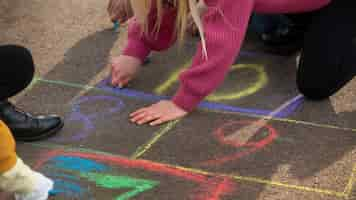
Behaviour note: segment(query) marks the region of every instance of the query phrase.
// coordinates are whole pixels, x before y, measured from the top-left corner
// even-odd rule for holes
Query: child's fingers
[[[139,121],[140,121],[146,117],[147,115],[147,113],[145,112],[141,112],[143,113],[138,114],[133,117],[132,117],[130,121],[136,123]]]
[[[130,114],[130,117],[133,117],[141,113],[146,111],[148,109],[146,108],[143,108],[139,109],[136,111]]]
[[[118,86],[119,82],[119,79],[114,76],[112,76],[111,81],[111,85],[115,87]]]
[[[123,11],[114,10],[116,11],[112,12],[110,17],[112,22],[120,21],[118,22],[122,23],[122,19],[125,14],[126,13],[121,12]]]
[[[125,76],[121,76],[119,79],[119,87],[123,87],[127,85],[131,79],[131,76],[127,75]]]
[[[159,125],[164,123],[170,120],[166,119],[168,118],[161,117],[151,122],[150,125],[153,126]]]
[[[152,121],[156,120],[160,118],[160,116],[156,115],[148,115],[150,114],[147,115],[143,118],[141,120],[137,121],[137,124],[141,125]]]
[[[110,0],[107,8],[108,13],[111,14],[113,2],[113,0]]]
[[[120,82],[120,71],[116,70],[112,70],[111,75],[111,82],[112,86],[118,86]]]

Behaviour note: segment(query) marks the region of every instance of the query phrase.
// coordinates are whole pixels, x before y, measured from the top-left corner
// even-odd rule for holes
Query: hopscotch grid
[[[352,194],[354,185],[356,180],[355,178],[356,174],[356,164],[355,164],[350,176],[347,186],[345,187],[344,194],[346,199],[350,199]]]
[[[237,115],[261,119],[267,119],[273,121],[277,121],[289,123],[294,124],[300,124],[310,126],[323,128],[327,128],[339,130],[355,132],[356,134],[356,129],[352,128],[342,127],[331,125],[317,123],[305,121],[290,119],[287,118],[271,117],[267,115],[253,114],[238,112],[221,111],[203,108],[204,109],[199,109],[201,110],[215,113],[226,114]],[[64,86],[82,89],[91,89],[97,91],[107,92],[114,95],[118,95],[116,94],[93,86],[89,86],[75,83],[71,83],[63,81],[57,81],[49,80],[38,78],[38,80],[37,84],[43,83],[47,84],[51,84]],[[119,94],[119,96],[126,96],[122,94]]]
[[[220,176],[229,177],[237,181],[258,183],[273,186],[286,188],[293,189],[306,192],[311,192],[321,194],[331,195],[336,197],[348,199],[352,192],[353,186],[355,181],[356,165],[352,171],[348,182],[343,192],[340,192],[329,190],[320,189],[302,186],[286,184],[279,182],[267,180],[262,179],[254,177],[248,177],[225,174],[222,174],[209,172],[199,169],[188,168],[184,167],[166,164],[167,165],[172,166],[178,169],[183,169],[189,171],[193,173],[197,173],[205,175]],[[291,119],[274,117],[262,115],[250,114],[238,112],[219,111],[215,110],[207,109],[200,109],[206,111],[224,114],[231,114],[262,119],[267,119],[273,121],[277,121],[295,124],[299,124],[317,127],[334,129],[347,131],[356,132],[356,129],[340,127],[331,125],[321,124],[311,122],[295,120]],[[129,159],[137,159],[149,151],[150,148],[179,123],[179,120],[177,120],[172,123],[170,123],[155,133],[153,137],[145,144],[139,147],[136,151]],[[48,80],[37,77],[35,84],[43,83],[59,85],[89,90],[90,89],[100,91],[106,91],[102,89],[98,88],[94,86],[89,86],[75,83],[71,83],[63,81],[58,81]],[[80,148],[87,152],[97,153],[118,156],[116,155],[100,151],[86,149]],[[78,150],[77,148],[72,148]]]
[[[180,120],[176,120],[171,122],[170,122],[155,133],[154,132],[154,136],[146,142],[146,144],[139,146],[136,151],[131,157],[130,155],[130,159],[137,159],[139,158],[151,149],[154,144],[155,144],[165,135],[172,129],[180,122]]]
[[[356,133],[356,129],[354,128],[350,128],[342,127],[331,125],[317,123],[299,120],[290,119],[286,118],[273,117],[262,115],[250,114],[238,112],[234,112],[215,110],[203,109],[201,109],[205,111],[210,112],[221,114],[225,114],[238,115],[246,117],[250,117],[252,118],[270,120],[268,121],[282,122],[299,125],[303,125],[315,127],[320,128],[325,128],[344,131],[349,131],[355,133]]]
[[[285,188],[297,191],[316,193],[316,194],[333,196],[341,198],[347,199],[349,194],[345,193],[346,192],[341,192],[330,190],[314,188],[303,186],[288,184],[283,183],[275,181],[266,180],[254,177],[237,176],[237,175],[230,174],[216,173],[207,171],[200,169],[192,168],[169,164],[161,162],[157,162],[160,164],[166,165],[166,166],[186,171],[195,174],[205,175],[217,177],[225,177],[230,178],[238,182],[246,183],[246,182],[250,183],[254,183],[282,188]],[[25,145],[42,148],[56,149],[60,148],[62,152],[70,152],[74,151],[86,153],[92,153],[102,155],[114,156],[116,157],[127,158],[124,156],[118,155],[101,151],[98,151],[90,149],[83,148],[79,148],[63,145],[56,145],[56,144],[41,142],[43,143],[25,143]],[[144,160],[146,159],[137,159],[140,160]],[[133,160],[138,160],[136,159],[130,159]],[[150,162],[155,162],[154,160]]]

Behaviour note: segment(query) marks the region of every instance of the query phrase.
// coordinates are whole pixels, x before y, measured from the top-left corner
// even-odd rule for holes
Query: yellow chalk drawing
[[[185,64],[180,68],[173,72],[170,76],[164,83],[160,85],[156,88],[154,90],[155,93],[160,95],[167,91],[176,81],[177,83],[178,77],[179,79],[179,74],[182,72],[191,65],[192,61],[191,60]]]
[[[254,70],[257,74],[257,81],[253,84],[247,88],[239,91],[228,93],[230,94],[222,93],[215,93],[207,97],[206,99],[210,101],[211,101],[234,100],[249,96],[250,95],[254,94],[264,87],[268,82],[268,77],[266,72],[265,71],[263,66],[256,64],[236,64],[231,67],[231,71],[246,69]],[[185,69],[191,65],[191,60],[184,65],[184,66],[173,72],[167,80],[156,88],[154,90],[155,93],[160,95],[167,91],[178,79],[180,73],[184,71]]]
[[[353,191],[354,185],[356,181],[356,163],[355,165],[349,179],[349,181],[344,191],[344,194],[346,199],[350,199]]]
[[[238,64],[232,66],[232,70],[250,69],[256,71],[257,73],[257,81],[246,89],[228,94],[223,94],[215,93],[207,97],[207,100],[212,101],[233,100],[239,99],[250,95],[254,94],[265,86],[268,82],[268,78],[263,66],[255,64]]]
[[[180,121],[181,120],[177,120],[167,123],[163,128],[159,129],[149,141],[145,144],[139,147],[136,151],[131,157],[130,155],[130,159],[137,159],[150,150],[152,146],[156,143],[167,133],[177,125]]]

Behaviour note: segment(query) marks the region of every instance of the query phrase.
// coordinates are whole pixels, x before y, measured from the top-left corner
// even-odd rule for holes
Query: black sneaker
[[[61,130],[64,124],[62,120],[59,116],[55,115],[39,116],[33,116],[28,113],[19,110],[13,105],[7,101],[0,101],[0,120],[4,121],[4,123],[8,126],[12,133],[16,141],[21,141],[28,142],[40,140],[47,138],[55,134],[60,130]]]

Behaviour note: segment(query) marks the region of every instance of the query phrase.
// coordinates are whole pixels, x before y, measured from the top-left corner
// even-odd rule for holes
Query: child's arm
[[[180,87],[173,99],[174,103],[185,110],[190,111],[195,108],[200,101],[201,101],[221,84],[239,52],[241,46],[245,35],[251,13],[252,13],[254,2],[253,0],[225,0],[218,3],[215,8],[209,7],[203,18],[203,23],[207,46],[208,60],[205,60],[202,54],[202,48],[201,44],[198,45],[197,52],[193,60],[191,68],[187,70],[180,75]]]
[[[126,46],[122,54],[128,56],[139,58],[143,62],[149,54],[151,50],[160,51],[167,49],[173,45],[176,40],[175,32],[175,28],[176,10],[168,8],[163,10],[161,23],[160,27],[160,31],[156,34],[154,30],[156,18],[156,10],[153,8],[149,15],[148,24],[148,33],[142,33],[140,24],[136,20],[135,18],[130,19],[129,24],[128,37],[128,41]]]
[[[331,0],[241,0],[217,0],[216,9],[210,8],[204,18],[204,26],[207,45],[208,57],[207,61],[203,59],[201,45],[199,45],[198,51],[193,60],[192,67],[180,75],[181,85],[173,100],[175,104],[187,111],[191,111],[201,101],[215,89],[220,85],[233,62],[239,52],[242,43],[244,38],[248,23],[252,10],[264,12],[273,12],[277,13],[288,12],[298,12],[315,10],[328,4]],[[212,0],[206,0],[207,3]]]

